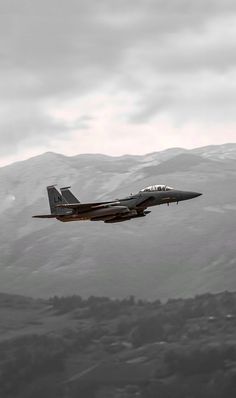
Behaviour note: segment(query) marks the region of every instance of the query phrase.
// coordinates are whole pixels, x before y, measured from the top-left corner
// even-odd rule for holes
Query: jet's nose
[[[202,193],[195,192],[193,193],[195,198],[196,197],[203,195],[202,194]]]
[[[202,195],[202,193],[194,192],[185,192],[184,195],[186,198],[186,199],[190,199],[195,198]]]

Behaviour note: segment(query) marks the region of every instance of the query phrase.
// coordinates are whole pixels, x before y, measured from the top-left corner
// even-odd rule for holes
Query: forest
[[[23,314],[38,311],[37,321],[31,322],[31,329],[21,325],[15,336],[3,339],[0,332],[0,398],[9,398],[65,397],[101,398],[130,398],[134,397],[149,398],[219,398],[236,396],[236,293],[227,291],[217,294],[206,294],[187,299],[171,299],[166,302],[141,300],[132,296],[122,299],[111,299],[107,297],[93,297],[83,298],[78,295],[66,297],[52,297],[47,300],[25,300],[9,295],[0,295],[0,310],[7,309],[9,313],[14,307]],[[48,319],[58,325],[49,330],[46,326]],[[9,328],[9,333],[13,331],[14,323]]]

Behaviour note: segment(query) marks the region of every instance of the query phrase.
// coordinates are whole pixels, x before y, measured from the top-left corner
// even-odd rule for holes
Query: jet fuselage
[[[182,191],[171,188],[165,185],[154,185],[143,189],[136,194],[132,194],[124,198],[113,201],[90,203],[82,203],[70,192],[69,187],[62,188],[61,193],[53,186],[47,187],[51,214],[34,216],[38,218],[55,218],[60,221],[64,222],[88,220],[95,221],[103,221],[106,223],[112,223],[126,221],[134,218],[147,216],[146,215],[151,212],[146,210],[148,207],[152,207],[157,205],[173,203],[191,199],[201,195],[200,193],[187,191]]]

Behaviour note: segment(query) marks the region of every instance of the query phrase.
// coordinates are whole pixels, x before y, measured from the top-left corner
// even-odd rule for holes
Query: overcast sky
[[[48,151],[60,152],[68,155],[96,152],[117,155],[128,153],[140,154],[178,146],[187,148],[236,141],[236,0],[39,0],[0,0],[0,165]]]

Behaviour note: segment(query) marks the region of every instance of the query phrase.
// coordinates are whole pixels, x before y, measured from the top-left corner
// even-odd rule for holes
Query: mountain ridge
[[[68,155],[51,151],[47,151],[24,160],[20,160],[0,167],[0,170],[6,168],[15,164],[24,163],[33,159],[41,158],[44,156],[55,156],[67,158],[71,159],[76,158],[97,157],[110,159],[112,160],[117,159],[121,160],[127,157],[130,158],[140,158],[147,157],[153,155],[165,153],[172,151],[192,152],[193,153],[203,152],[205,150],[212,150],[222,148],[222,149],[227,148],[231,148],[234,152],[236,149],[236,143],[227,143],[219,145],[209,145],[190,149],[179,147],[168,148],[163,150],[151,152],[144,154],[140,155],[130,154],[126,154],[115,156],[117,155],[110,155],[99,153],[85,153],[73,155]]]
[[[235,272],[236,256],[234,243],[236,214],[236,144],[224,146],[216,146],[206,149],[183,150],[174,148],[164,152],[145,155],[138,158],[129,157],[101,158],[96,155],[68,157],[56,154],[43,155],[0,169],[0,206],[1,221],[4,226],[0,231],[0,291],[44,297],[55,294],[81,293],[86,296],[95,294],[121,297],[131,294],[146,298],[158,297],[163,298],[182,296],[186,297],[207,291],[230,290],[235,287],[236,276]],[[82,201],[114,199],[136,192],[148,185],[163,183],[177,188],[202,192],[202,197],[179,205],[161,206],[151,209],[152,213],[143,219],[111,226],[100,223],[87,223],[79,222],[66,225],[53,220],[34,220],[31,215],[48,212],[48,203],[45,186],[56,183],[59,187],[71,185],[74,193]],[[186,155],[190,159],[199,160],[188,167]],[[154,172],[147,172],[146,167],[151,167]],[[165,173],[160,172],[163,167]]]

